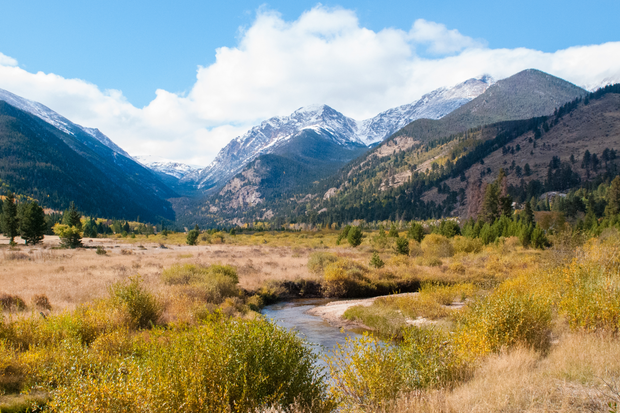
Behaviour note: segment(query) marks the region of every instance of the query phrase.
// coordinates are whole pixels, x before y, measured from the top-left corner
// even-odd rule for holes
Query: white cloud
[[[449,54],[461,51],[467,48],[479,48],[485,46],[485,42],[475,40],[469,37],[463,35],[455,29],[450,30],[444,25],[439,23],[427,21],[423,19],[417,19],[414,23],[412,28],[409,33],[409,37],[413,42],[424,45],[428,45],[428,52],[434,54]]]
[[[620,81],[620,42],[574,47],[549,54],[525,48],[509,49],[489,49],[483,41],[475,40],[434,21],[416,20],[409,31],[388,28],[377,32],[361,27],[354,11],[318,6],[304,13],[296,21],[284,21],[277,12],[259,11],[253,25],[241,33],[237,47],[220,47],[216,52],[216,62],[209,66],[198,68],[196,82],[187,95],[180,95],[161,90],[156,90],[156,98],[144,108],[136,108],[117,90],[101,90],[95,85],[79,79],[67,79],[54,74],[30,73],[17,66],[17,60],[0,54],[0,88],[43,103],[77,123],[98,128],[131,154],[149,154],[194,164],[207,164],[227,142],[260,121],[275,115],[285,115],[302,106],[314,103],[325,103],[349,116],[360,119],[372,116],[385,109],[413,101],[431,90],[486,73],[500,79],[528,68],[537,68],[580,85],[597,85],[605,79]],[[418,51],[423,49],[427,52],[422,57]]]
[[[11,57],[7,56],[0,52],[0,65],[5,66],[17,66],[18,63],[17,60]]]

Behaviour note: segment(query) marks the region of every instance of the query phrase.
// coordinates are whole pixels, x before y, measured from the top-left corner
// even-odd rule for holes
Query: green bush
[[[409,241],[405,238],[397,238],[396,240],[395,247],[395,251],[399,254],[404,255],[408,255],[409,253]]]
[[[350,229],[347,236],[347,239],[350,245],[355,248],[356,247],[360,245],[363,239],[363,234],[360,228],[356,226]]]

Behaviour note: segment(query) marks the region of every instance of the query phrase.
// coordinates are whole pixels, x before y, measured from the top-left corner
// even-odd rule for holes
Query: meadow
[[[571,234],[557,234],[550,250],[524,248],[517,238],[501,238],[486,246],[476,239],[428,234],[420,243],[409,239],[407,255],[397,241],[407,234],[389,237],[380,231],[367,231],[360,245],[354,248],[339,239],[339,231],[324,230],[315,232],[202,233],[196,246],[185,245],[185,234],[84,239],[84,249],[57,249],[54,237],[39,246],[0,246],[0,302],[3,308],[0,330],[0,411],[7,411],[123,411],[320,412],[337,411],[406,412],[500,412],[521,411],[616,412],[620,401],[620,253],[620,234],[610,229],[593,239]],[[319,370],[305,340],[264,320],[257,312],[269,302],[316,296],[338,299],[380,296],[370,306],[351,306],[343,316],[372,330],[371,334],[334,350],[327,358],[329,371]]]

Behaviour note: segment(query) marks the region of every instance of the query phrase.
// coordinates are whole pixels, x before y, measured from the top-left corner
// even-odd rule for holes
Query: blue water
[[[324,305],[333,300],[325,299],[301,299],[295,301],[279,303],[265,307],[262,312],[268,319],[272,319],[275,323],[283,327],[297,331],[301,337],[305,338],[312,346],[314,353],[320,356],[324,355],[338,344],[344,344],[347,337],[354,338],[362,336],[352,331],[343,331],[330,325],[319,317],[308,314],[307,311],[317,306]]]

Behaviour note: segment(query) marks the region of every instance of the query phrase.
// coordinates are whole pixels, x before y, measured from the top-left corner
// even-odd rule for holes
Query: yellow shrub
[[[477,238],[472,238],[461,236],[455,236],[452,241],[453,246],[456,253],[478,253],[482,251],[484,244]]]
[[[454,255],[454,248],[451,243],[449,239],[441,235],[437,234],[429,234],[422,240],[421,247],[424,252],[425,256],[429,257],[433,257],[440,258],[450,257]]]

